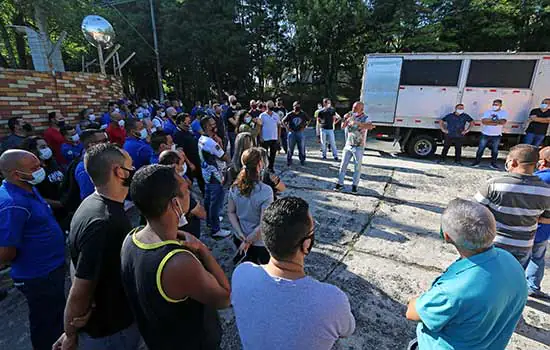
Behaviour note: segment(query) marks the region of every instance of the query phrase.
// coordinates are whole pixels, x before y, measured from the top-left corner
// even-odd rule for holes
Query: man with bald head
[[[527,281],[529,290],[529,296],[537,298],[548,299],[550,298],[548,294],[541,291],[541,283],[544,276],[545,260],[544,262],[548,240],[550,236],[550,224],[543,223],[539,223],[536,233],[533,247],[531,259],[526,270]],[[537,164],[537,170],[534,174],[547,184],[550,185],[550,147],[545,147],[539,151],[539,160]]]
[[[177,125],[175,121],[176,116],[177,114],[177,110],[173,107],[169,107],[166,109],[166,113],[163,124],[163,131],[168,134],[172,136],[178,131]]]
[[[51,208],[34,187],[45,179],[45,172],[38,158],[31,153],[23,150],[9,150],[0,155],[0,171],[5,179],[0,187],[0,263],[11,263],[11,276],[15,285],[26,298],[29,309],[29,320],[32,346],[37,350],[50,349],[53,343],[63,330],[63,310],[65,301],[64,286],[65,277],[64,256],[64,234],[55,219]]]
[[[352,187],[352,193],[357,193],[357,187],[359,183],[361,172],[363,155],[366,142],[367,131],[375,128],[364,113],[364,106],[363,102],[358,101],[354,103],[351,111],[344,116],[344,121],[341,127],[345,128],[346,142],[343,151],[343,155],[340,167],[338,182],[335,187],[337,191],[341,190],[343,187],[345,175],[350,161],[353,157],[354,165],[354,171]]]
[[[476,200],[487,207],[493,214],[496,220],[497,234],[494,242],[496,246],[506,250],[516,257],[523,267],[526,268],[530,260],[535,239],[538,223],[550,223],[550,186],[533,174],[539,160],[538,149],[532,145],[520,144],[512,148],[507,157],[505,165],[508,174],[490,179],[486,183],[475,196]]]

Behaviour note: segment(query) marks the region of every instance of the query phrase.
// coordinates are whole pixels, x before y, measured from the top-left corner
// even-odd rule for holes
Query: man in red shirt
[[[111,119],[109,125],[106,129],[107,134],[111,143],[115,143],[122,147],[124,143],[126,138],[125,123],[124,119],[120,113],[116,112],[111,112]]]
[[[53,111],[48,114],[49,126],[44,133],[44,138],[52,150],[56,160],[58,164],[63,165],[67,163],[61,152],[61,145],[65,142],[65,138],[64,138],[59,129],[65,125],[65,119],[63,115],[59,112]]]

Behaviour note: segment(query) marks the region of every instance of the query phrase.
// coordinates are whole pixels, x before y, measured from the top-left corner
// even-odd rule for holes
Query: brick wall
[[[74,124],[74,120],[78,120],[78,113],[85,108],[92,108],[97,116],[105,112],[109,101],[118,100],[122,95],[122,86],[118,77],[90,73],[70,72],[56,73],[55,77],[50,73],[25,70],[4,69],[0,68],[0,136],[5,135],[9,132],[7,125],[8,119],[14,116],[21,116],[34,127],[35,132],[39,133],[47,127],[48,120],[47,116],[50,111],[61,111],[69,123]]]

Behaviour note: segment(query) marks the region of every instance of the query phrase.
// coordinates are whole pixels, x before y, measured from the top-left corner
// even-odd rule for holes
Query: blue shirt
[[[450,113],[441,119],[447,124],[447,128],[449,137],[463,137],[462,133],[465,129],[465,124],[468,122],[473,122],[473,120],[468,114],[464,113],[457,115],[454,113]]]
[[[4,180],[0,189],[0,247],[16,247],[16,257],[11,262],[11,277],[15,279],[30,279],[43,277],[62,265],[65,261],[64,234],[55,219],[51,208],[41,196],[35,187],[32,187],[32,193],[26,191],[19,187]]]
[[[417,329],[419,348],[423,350],[436,349],[468,350],[473,349],[500,350],[505,349],[516,327],[527,300],[527,286],[523,268],[511,254],[501,249],[493,247],[486,251],[470,257],[457,260],[439,277],[433,283],[431,288],[416,300],[416,309],[421,319]]]
[[[540,243],[546,241],[550,238],[550,224],[538,224],[534,243]],[[543,169],[545,170],[540,170],[535,172],[534,175],[538,176],[545,183],[550,185],[550,169]]]
[[[133,165],[136,170],[145,165],[150,164],[150,159],[154,152],[151,146],[145,141],[132,137],[127,137],[123,146],[124,150],[128,152],[133,161]]]
[[[162,127],[164,132],[170,135],[174,135],[177,131],[177,127],[175,124],[172,120],[168,118],[169,119],[165,120]]]
[[[89,175],[86,171],[83,161],[80,161],[75,170],[75,178],[78,184],[80,191],[80,196],[81,200],[85,199],[95,191],[95,187]]]
[[[101,125],[108,125],[110,122],[111,121],[110,114],[109,112],[105,112],[102,116],[100,120]]]
[[[150,164],[158,164],[159,162],[159,155],[157,154],[153,154],[150,158]]]
[[[61,151],[62,155],[67,161],[69,163],[74,159],[78,157],[82,154],[83,150],[83,145],[82,143],[74,144],[65,143],[61,145]]]
[[[195,119],[191,124],[191,130],[194,136],[197,140],[200,138],[202,129],[199,119]]]

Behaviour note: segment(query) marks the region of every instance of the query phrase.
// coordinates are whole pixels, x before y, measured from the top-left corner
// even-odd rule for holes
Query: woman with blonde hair
[[[234,262],[249,261],[259,264],[267,264],[270,256],[261,237],[260,226],[261,219],[264,211],[273,201],[273,189],[261,181],[261,176],[263,169],[268,165],[262,159],[262,151],[258,148],[251,148],[244,151],[241,158],[242,166],[238,175],[229,192],[228,211],[228,217],[235,231],[234,242],[238,249]]]

